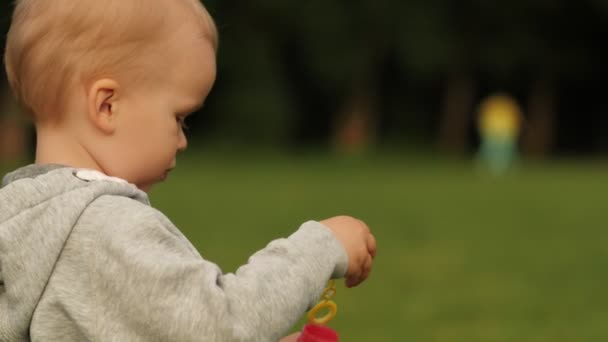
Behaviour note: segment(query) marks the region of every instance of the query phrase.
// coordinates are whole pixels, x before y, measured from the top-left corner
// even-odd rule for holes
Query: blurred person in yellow
[[[496,94],[488,97],[480,104],[479,109],[478,128],[480,133],[481,143],[479,154],[479,158],[485,167],[495,174],[501,174],[508,170],[513,163],[517,156],[517,147],[520,134],[523,117],[521,110],[515,99],[505,94]]]
[[[366,223],[346,215],[320,221],[308,220],[289,236],[271,242],[234,273],[223,273],[219,266],[205,259],[167,217],[152,207],[147,193],[154,184],[164,181],[176,164],[176,155],[188,147],[183,127],[185,118],[203,104],[215,81],[218,34],[213,19],[198,0],[17,0],[7,41],[5,63],[12,90],[36,127],[36,162],[5,175],[0,192],[0,341],[278,341],[319,298],[329,278],[346,278],[346,286],[356,286],[369,276],[377,244]],[[200,230],[223,229],[202,220]]]

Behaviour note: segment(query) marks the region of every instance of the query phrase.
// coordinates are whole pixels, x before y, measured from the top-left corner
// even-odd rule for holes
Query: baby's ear
[[[117,111],[119,86],[117,82],[111,79],[100,79],[93,83],[89,89],[88,98],[88,116],[94,126],[106,134],[113,134],[116,128],[116,119]]]

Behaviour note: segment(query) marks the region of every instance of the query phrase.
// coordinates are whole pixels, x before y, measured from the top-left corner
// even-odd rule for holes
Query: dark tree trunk
[[[470,75],[458,75],[450,78],[447,83],[443,100],[441,120],[439,130],[439,146],[442,151],[454,155],[462,155],[467,151],[468,141],[468,133],[472,118],[475,93],[475,85]]]
[[[344,107],[337,117],[337,121],[335,124],[334,143],[335,147],[338,152],[347,154],[359,152],[366,150],[375,141],[377,115],[373,92],[369,90],[361,90],[355,92],[351,98],[345,103]]]
[[[550,80],[544,79],[538,79],[531,87],[527,110],[528,118],[524,128],[525,132],[523,138],[523,150],[525,155],[534,158],[543,158],[547,156],[551,153],[553,147],[555,135],[556,117],[556,98],[554,85]]]
[[[18,160],[25,157],[27,149],[27,128],[23,120],[19,114],[19,109],[10,92],[7,88],[3,88],[0,97],[0,162],[9,162]]]

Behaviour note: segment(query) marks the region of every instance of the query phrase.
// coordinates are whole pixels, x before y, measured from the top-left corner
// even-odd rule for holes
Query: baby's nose
[[[178,152],[181,152],[187,149],[188,145],[188,142],[186,137],[183,131],[180,132],[180,137],[177,148]]]

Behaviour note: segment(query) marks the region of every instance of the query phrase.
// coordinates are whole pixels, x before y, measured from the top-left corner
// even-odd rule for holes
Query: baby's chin
[[[152,189],[152,187],[158,184],[166,181],[172,169],[169,169],[165,171],[154,180],[140,183],[137,183],[136,186],[141,190],[147,193]]]

